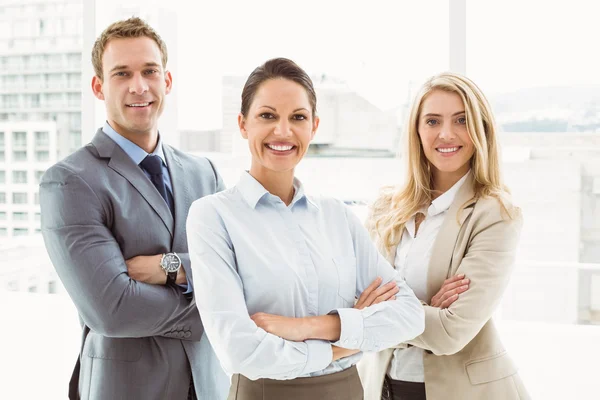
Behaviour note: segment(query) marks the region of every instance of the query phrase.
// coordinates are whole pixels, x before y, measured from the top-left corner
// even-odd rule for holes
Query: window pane
[[[22,184],[27,183],[27,171],[13,171],[13,183],[18,184]]]
[[[35,132],[35,146],[38,147],[45,147],[49,145],[49,132]]]
[[[28,196],[27,193],[13,193],[13,204],[27,204],[27,200]]]
[[[40,162],[44,162],[49,161],[49,151],[36,151],[36,161]]]
[[[13,212],[12,217],[13,215],[13,221],[27,221],[28,219],[28,214],[24,212]]]
[[[25,151],[14,151],[13,154],[13,161],[19,162],[26,161],[27,159],[27,152]]]
[[[26,148],[27,146],[27,133],[25,132],[13,132],[13,147],[16,148]]]

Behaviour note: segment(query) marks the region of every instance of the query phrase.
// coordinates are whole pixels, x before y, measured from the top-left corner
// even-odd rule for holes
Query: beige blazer
[[[427,289],[428,303],[440,288],[444,280],[456,274],[463,273],[470,279],[470,287],[447,310],[425,305],[425,331],[415,339],[397,346],[401,348],[411,345],[425,349],[424,360],[425,388],[428,400],[505,400],[530,398],[517,372],[517,368],[507,353],[494,326],[492,318],[507,285],[513,268],[516,248],[522,225],[522,216],[516,207],[511,220],[502,209],[499,202],[493,198],[474,199],[473,179],[471,175],[464,183],[451,206],[440,230],[433,249],[429,267]],[[359,372],[365,391],[365,400],[380,400],[383,381],[393,354],[394,349],[387,349],[377,353],[365,353],[358,365]],[[388,261],[394,266],[393,253]]]

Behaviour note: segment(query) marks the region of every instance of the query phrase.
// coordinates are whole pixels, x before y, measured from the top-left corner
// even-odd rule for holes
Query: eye
[[[438,122],[437,120],[433,119],[427,119],[426,122],[427,125],[431,126],[435,126]]]
[[[149,69],[151,70],[146,70],[145,73],[147,75],[149,75],[153,74],[158,73],[158,70],[154,69]]]
[[[462,116],[464,117],[459,117],[457,120],[458,123],[462,125],[466,124],[466,117]]]
[[[271,113],[265,112],[260,114],[259,117],[263,119],[273,119],[276,117]]]
[[[127,72],[121,71],[117,72],[113,75],[115,76],[122,77],[127,76]]]
[[[301,114],[296,114],[291,117],[295,120],[301,121],[306,120],[307,120],[307,117],[305,115]]]

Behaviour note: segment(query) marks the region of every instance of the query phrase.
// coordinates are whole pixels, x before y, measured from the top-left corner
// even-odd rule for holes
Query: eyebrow
[[[303,110],[307,112],[309,111],[305,108],[301,107],[302,108],[298,108],[292,111],[294,112],[301,111]],[[273,107],[266,105],[263,105],[259,107],[263,107],[268,108],[274,111],[276,111],[277,110]]]
[[[110,70],[110,73],[120,70],[128,69],[130,67],[126,65],[117,65]],[[157,63],[153,62],[146,62],[144,65],[144,67],[159,67],[161,66]]]
[[[422,116],[425,117],[431,116],[435,117],[442,117],[442,115],[441,114],[429,113]],[[460,111],[458,112],[457,112],[452,115],[453,117],[461,114],[465,114],[465,111]]]

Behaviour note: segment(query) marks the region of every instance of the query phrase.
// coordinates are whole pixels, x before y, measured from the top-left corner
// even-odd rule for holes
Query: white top
[[[424,310],[419,301],[395,269],[378,252],[361,222],[342,202],[327,198],[307,196],[300,182],[295,180],[295,194],[289,206],[268,191],[248,173],[243,173],[238,186],[195,201],[191,207],[187,222],[188,243],[194,282],[194,294],[207,336],[227,374],[239,373],[253,380],[260,378],[285,379],[329,374],[347,369],[360,360],[361,353],[332,362],[332,345],[364,351],[379,351],[420,335],[424,327]],[[250,316],[258,312],[298,318],[338,312],[341,322],[340,340],[334,343],[324,340],[289,341],[258,328]],[[383,302],[360,310],[353,308],[355,298],[379,275],[384,283],[395,281],[399,289],[396,300]]]
[[[433,201],[429,208],[420,211],[426,216],[420,225],[416,236],[415,233],[415,215],[410,219],[405,226],[401,241],[397,248],[394,265],[399,272],[420,300],[427,301],[427,277],[433,246],[445,217],[458,191],[467,178],[468,172],[451,188]],[[395,349],[393,358],[388,368],[388,374],[392,379],[413,382],[424,382],[423,349],[414,346],[404,349]]]

